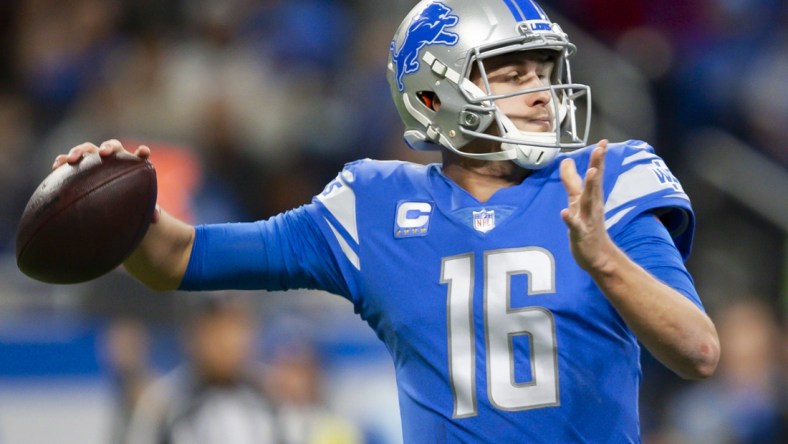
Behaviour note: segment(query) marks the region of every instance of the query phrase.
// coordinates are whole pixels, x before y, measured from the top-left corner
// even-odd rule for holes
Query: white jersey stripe
[[[622,163],[622,166],[626,166],[634,162],[650,158],[654,159],[658,158],[653,154],[644,150],[645,151],[638,152],[625,158]]]
[[[334,181],[329,184],[323,192],[316,197],[336,219],[358,245],[359,241],[356,219],[356,198],[353,189],[347,185],[340,173]]]
[[[349,261],[356,269],[360,271],[360,260],[358,256],[344,238],[327,218],[323,218],[331,229],[338,242],[341,249]]]
[[[654,166],[650,164],[644,164],[640,165],[636,165],[619,176],[612,190],[609,195],[604,208],[605,213],[609,212],[645,196],[670,189],[672,192],[676,187],[680,187],[677,182],[664,181],[660,181],[658,174],[654,170]],[[688,200],[687,196],[679,190],[675,190],[674,196],[683,198]]]
[[[608,230],[619,221],[628,213],[636,207],[632,206],[624,209],[618,212],[614,215],[605,219],[605,229]]]

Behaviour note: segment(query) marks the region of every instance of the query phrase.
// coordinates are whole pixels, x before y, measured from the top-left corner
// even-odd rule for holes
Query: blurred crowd
[[[13,264],[15,227],[29,195],[48,172],[54,156],[81,142],[118,138],[131,149],[140,144],[150,145],[159,177],[161,206],[192,223],[258,220],[308,202],[349,161],[364,157],[432,162],[437,157],[408,150],[401,141],[402,129],[384,77],[390,37],[415,0],[71,0],[4,0],[0,6],[0,257]],[[618,1],[608,0],[541,0],[552,19],[560,23],[580,50],[573,64],[575,81],[590,84],[595,97],[592,138],[645,139],[664,157],[693,200],[698,219],[694,252],[688,264],[707,308],[720,329],[723,351],[719,373],[707,382],[691,385],[679,380],[649,356],[645,356],[641,412],[645,443],[772,443],[786,438],[788,418],[788,199],[788,4],[783,0]],[[179,295],[154,295],[136,286],[119,272],[88,285],[56,292],[69,296],[50,306],[26,294],[29,284],[10,267],[0,267],[0,310],[9,313],[37,310],[69,310],[100,321],[110,350],[104,362],[118,387],[118,431],[137,421],[150,433],[157,422],[134,413],[137,399],[147,399],[170,432],[195,433],[186,420],[178,422],[164,413],[170,405],[198,416],[203,403],[230,404],[239,400],[259,406],[258,426],[264,428],[269,410],[285,411],[286,442],[309,442],[307,423],[329,427],[317,435],[337,437],[333,442],[375,442],[374,434],[336,412],[319,384],[327,351],[309,334],[292,335],[299,327],[273,328],[261,322],[260,310],[203,302],[198,310]],[[218,330],[236,315],[246,316],[231,342],[239,347],[239,383],[227,385],[228,375],[200,377],[210,356],[198,354],[202,327]],[[191,338],[182,342],[183,362],[160,371],[148,358],[151,325],[163,326]],[[282,305],[304,317],[326,311],[322,296],[309,295],[305,304],[277,298],[264,309],[269,315]],[[249,335],[266,342],[261,371],[248,375],[256,343]],[[240,421],[237,417],[238,442],[257,442]],[[178,400],[161,399],[179,389]]]

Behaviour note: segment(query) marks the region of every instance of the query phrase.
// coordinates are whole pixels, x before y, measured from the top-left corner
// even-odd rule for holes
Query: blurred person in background
[[[4,91],[0,87],[0,134],[4,135],[0,140],[0,200],[0,253],[13,250],[13,236],[17,228],[18,218],[24,207],[28,187],[34,186],[33,181],[29,173],[33,159],[29,152],[29,148],[34,136],[32,113],[31,108],[22,95],[14,92]]]
[[[719,328],[720,341],[724,348],[717,376],[700,384],[685,388],[673,397],[666,410],[667,416],[663,432],[654,442],[668,444],[776,444],[785,442],[786,425],[785,421],[788,416],[788,387],[786,383],[786,354],[788,342],[774,309],[759,297],[745,297],[725,305],[714,317]]]
[[[702,127],[718,127],[745,141],[788,168],[788,151],[780,139],[773,137],[785,133],[786,105],[785,99],[788,89],[777,79],[783,79],[788,69],[788,36],[785,25],[788,18],[788,4],[780,0],[708,0],[694,5],[696,18],[692,33],[675,42],[678,64],[673,73],[673,96],[682,98],[673,122],[679,132],[678,137],[686,137]]]
[[[754,56],[751,69],[745,77],[745,87],[738,92],[737,97],[742,105],[745,126],[743,134],[754,147],[782,165],[788,172],[788,147],[785,142],[788,136],[788,88],[782,80],[788,78],[788,27],[784,26],[779,32],[775,32],[776,39],[770,39]],[[785,19],[788,23],[788,6],[786,6]]]
[[[248,300],[228,294],[213,294],[205,298],[196,298],[187,304],[189,313],[184,333],[184,345],[187,357],[185,362],[146,388],[136,404],[126,435],[126,444],[150,444],[157,443],[180,444],[253,444],[278,442],[280,438],[275,409],[269,397],[264,391],[262,371],[255,358],[256,335],[259,329],[254,310]]]
[[[281,290],[306,287],[326,290],[346,297],[386,344],[395,363],[405,442],[480,441],[513,442],[640,441],[637,400],[640,377],[640,342],[679,376],[700,380],[714,373],[719,355],[718,337],[682,262],[689,254],[694,224],[693,211],[678,181],[648,145],[639,141],[585,147],[588,127],[577,116],[578,109],[590,110],[588,87],[572,82],[568,60],[576,49],[562,30],[531,0],[450,0],[421,2],[405,18],[390,45],[388,77],[394,101],[406,126],[405,139],[414,150],[440,150],[443,164],[423,165],[365,160],[351,163],[308,205],[256,223],[191,226],[159,211],[141,246],[125,264],[128,271],[155,289],[211,290],[225,288]],[[98,147],[87,142],[56,158],[55,166],[77,162],[88,151],[106,156],[124,148],[114,139]],[[151,155],[148,146],[135,150],[143,159]]]
[[[73,105],[79,101],[82,95],[90,92],[96,83],[100,83],[103,73],[99,68],[105,65],[113,52],[123,42],[118,25],[121,2],[117,0],[77,0],[67,3],[49,0],[16,1],[16,35],[13,49],[9,54],[14,66],[20,89],[24,91],[30,100],[35,118],[37,132],[46,132],[61,121]]]
[[[124,444],[133,412],[144,391],[155,379],[155,373],[149,361],[149,350],[150,336],[146,325],[141,320],[128,317],[111,320],[104,334],[104,358],[109,369],[113,385],[117,392],[115,397],[117,413],[115,414],[111,432],[111,444]]]
[[[362,432],[355,424],[332,411],[324,398],[323,366],[315,348],[309,339],[296,335],[273,331],[269,333],[275,336],[269,341],[275,343],[268,352],[266,360],[265,387],[277,408],[279,425],[281,429],[281,444],[359,444],[363,442]]]

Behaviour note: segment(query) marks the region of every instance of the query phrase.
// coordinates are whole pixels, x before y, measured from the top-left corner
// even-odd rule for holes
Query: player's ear
[[[440,110],[441,104],[439,97],[432,91],[417,91],[417,96],[422,102],[428,108],[436,112]]]

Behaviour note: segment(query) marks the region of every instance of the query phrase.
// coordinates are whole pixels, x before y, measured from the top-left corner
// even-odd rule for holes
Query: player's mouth
[[[552,129],[553,121],[553,119],[548,117],[542,117],[544,118],[539,118],[529,119],[529,124],[545,128],[547,130],[548,130]]]
[[[516,125],[522,130],[528,131],[545,132],[553,130],[554,119],[548,116],[541,116],[537,117],[524,117],[516,120]]]

